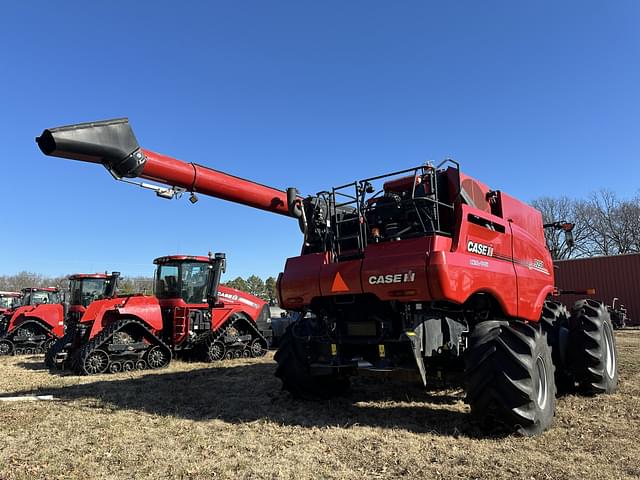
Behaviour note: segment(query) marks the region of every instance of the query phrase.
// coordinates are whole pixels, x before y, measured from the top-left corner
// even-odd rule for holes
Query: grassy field
[[[274,376],[272,354],[261,360],[234,360],[215,365],[176,362],[168,369],[152,373],[143,372],[87,377],[49,375],[38,356],[0,358],[0,395],[53,394],[56,401],[25,402],[0,402],[0,479],[67,478],[345,478],[524,478],[528,479],[571,478],[640,478],[640,330],[618,333],[621,384],[617,395],[588,398],[570,396],[560,399],[554,427],[538,438],[505,437],[486,438],[471,424],[461,390],[426,392],[418,386],[357,378],[351,397],[327,402],[300,402],[289,399]]]

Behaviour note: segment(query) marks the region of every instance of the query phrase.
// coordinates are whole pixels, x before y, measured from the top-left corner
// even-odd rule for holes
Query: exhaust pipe
[[[130,126],[127,118],[116,119],[78,124],[47,129],[36,139],[38,146],[45,155],[102,164],[113,174],[119,178],[125,177],[132,178],[137,177],[142,171],[146,162],[146,158],[140,147]]]

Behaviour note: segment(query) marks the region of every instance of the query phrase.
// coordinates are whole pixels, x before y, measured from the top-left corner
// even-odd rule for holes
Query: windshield
[[[31,291],[27,292],[23,298],[22,305],[34,305],[43,304],[60,303],[60,300],[58,292],[52,291]]]
[[[186,303],[193,304],[197,304],[206,303],[206,292],[210,269],[208,263],[200,262],[182,262],[180,263],[160,265],[157,270],[155,292],[158,298],[168,299],[172,298],[176,299],[181,297]]]
[[[81,305],[86,307],[95,300],[103,298],[107,284],[107,280],[103,278],[86,278],[82,279],[75,279],[70,281],[70,303],[73,305]]]
[[[19,305],[20,303],[20,299],[15,297],[8,297],[10,296],[4,297],[0,297],[0,308],[11,308],[15,305]]]

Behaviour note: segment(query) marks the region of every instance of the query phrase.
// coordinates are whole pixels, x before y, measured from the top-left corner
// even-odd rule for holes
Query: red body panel
[[[314,298],[350,294],[370,293],[382,300],[401,300],[406,302],[447,301],[461,304],[477,293],[486,293],[495,298],[505,315],[535,321],[539,319],[545,298],[552,293],[554,282],[551,257],[545,246],[541,215],[539,211],[501,192],[496,193],[496,204],[492,205],[486,199],[490,191],[487,186],[461,174],[461,178],[468,197],[475,206],[459,203],[456,208],[456,223],[454,237],[432,236],[367,245],[362,259],[332,263],[327,254],[312,254],[288,259],[283,273],[279,278],[278,287],[282,308],[297,310],[310,305]]]
[[[212,310],[212,330],[218,330],[232,314],[243,312],[255,321],[258,317],[262,309],[267,304],[264,300],[244,292],[222,285],[218,287],[218,302]],[[172,340],[174,345],[180,345],[186,338],[190,329],[189,310],[209,310],[208,304],[188,304],[181,299],[162,299],[158,301],[162,308],[174,308],[174,314]]]
[[[150,296],[135,295],[133,296],[93,301],[88,307],[81,320],[81,323],[86,323],[93,322],[89,338],[92,338],[110,323],[116,316],[120,317],[132,317],[143,321],[155,335],[162,330],[163,325],[160,305],[156,297]]]
[[[12,331],[26,321],[32,320],[36,320],[45,325],[49,326],[51,330],[56,336],[61,337],[64,333],[64,312],[62,304],[38,304],[40,305],[22,306],[17,308],[13,312],[8,325],[8,332]]]

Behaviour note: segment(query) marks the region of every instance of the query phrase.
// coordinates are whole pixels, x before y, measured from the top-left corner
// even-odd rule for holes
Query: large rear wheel
[[[483,428],[492,428],[497,424],[504,426],[508,431],[515,431],[528,436],[541,433],[552,424],[555,411],[556,393],[552,355],[545,330],[536,325],[527,324],[522,321],[504,321],[493,320],[481,322],[474,327],[469,338],[469,346],[465,355],[466,399],[470,406],[472,414],[481,420]]]
[[[606,306],[600,302],[590,299],[584,299],[575,303],[571,320],[573,324],[572,334],[571,365],[575,378],[583,392],[588,394],[611,393],[616,391],[618,382],[617,361],[617,354],[612,322]]]

